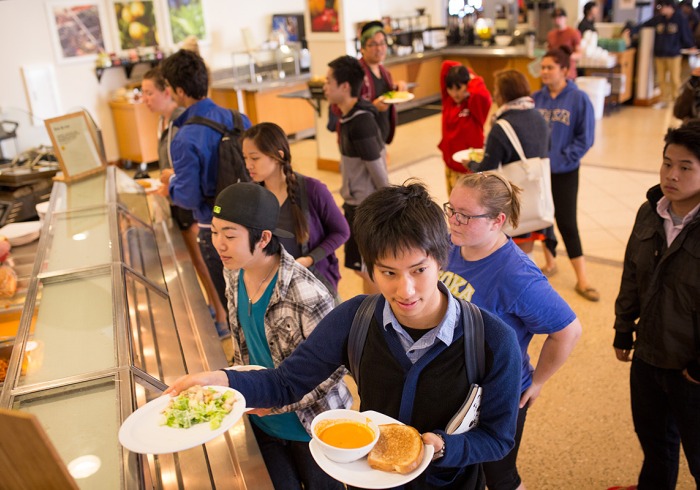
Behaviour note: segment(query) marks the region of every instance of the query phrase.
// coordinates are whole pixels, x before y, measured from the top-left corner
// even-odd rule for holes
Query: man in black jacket
[[[700,489],[700,306],[700,146],[700,121],[695,120],[667,133],[660,174],[660,184],[650,189],[647,195],[648,199],[639,210],[627,248],[621,285],[615,308],[615,338],[613,344],[618,361],[632,362],[630,375],[631,401],[634,426],[644,454],[644,460],[638,483],[639,490],[673,490],[676,484],[681,442],[696,484]]]

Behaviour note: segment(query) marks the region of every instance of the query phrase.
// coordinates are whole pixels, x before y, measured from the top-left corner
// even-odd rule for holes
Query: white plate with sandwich
[[[321,449],[316,440],[312,439],[309,444],[311,455],[322,470],[332,477],[348,485],[360,488],[373,489],[391,488],[405,484],[413,480],[423,473],[432,460],[434,450],[431,445],[423,445],[423,453],[416,469],[404,474],[370,468],[367,457],[348,463],[338,463],[328,459]],[[392,424],[403,424],[395,419],[374,411],[366,411],[361,413],[377,425]],[[410,461],[420,455],[415,451],[414,457],[404,451],[399,457],[399,461],[387,461],[387,468],[396,462],[400,464],[410,464],[416,461]],[[371,452],[369,457],[374,457]]]

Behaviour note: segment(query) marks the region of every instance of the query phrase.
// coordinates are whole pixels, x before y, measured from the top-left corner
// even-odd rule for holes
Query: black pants
[[[485,474],[488,490],[513,490],[518,488],[522,481],[517,470],[517,458],[523,434],[525,422],[529,406],[529,402],[524,408],[519,409],[515,437],[515,445],[507,455],[502,459],[498,461],[483,463],[483,469]]]
[[[575,259],[583,255],[577,222],[577,198],[579,183],[579,168],[571,172],[551,175],[551,180],[553,200],[555,208],[555,218],[557,227],[562,236],[569,259]]]

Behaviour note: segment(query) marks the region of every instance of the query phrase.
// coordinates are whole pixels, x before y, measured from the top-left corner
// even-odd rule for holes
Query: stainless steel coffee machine
[[[536,40],[537,44],[545,44],[546,42],[548,32],[554,28],[554,23],[551,16],[555,6],[554,2],[543,0],[532,0],[527,2],[527,22],[534,33],[535,31]]]

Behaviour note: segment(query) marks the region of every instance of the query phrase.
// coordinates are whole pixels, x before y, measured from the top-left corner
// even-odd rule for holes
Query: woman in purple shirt
[[[315,179],[294,172],[291,165],[291,151],[286,135],[280,127],[273,123],[261,123],[246,130],[242,136],[242,148],[247,168],[253,180],[262,184],[276,196],[280,204],[279,228],[291,232],[295,238],[280,240],[285,249],[302,265],[310,269],[326,286],[337,299],[337,287],[340,276],[338,261],[334,251],[347,241],[350,231],[346,220],[325,184]]]

